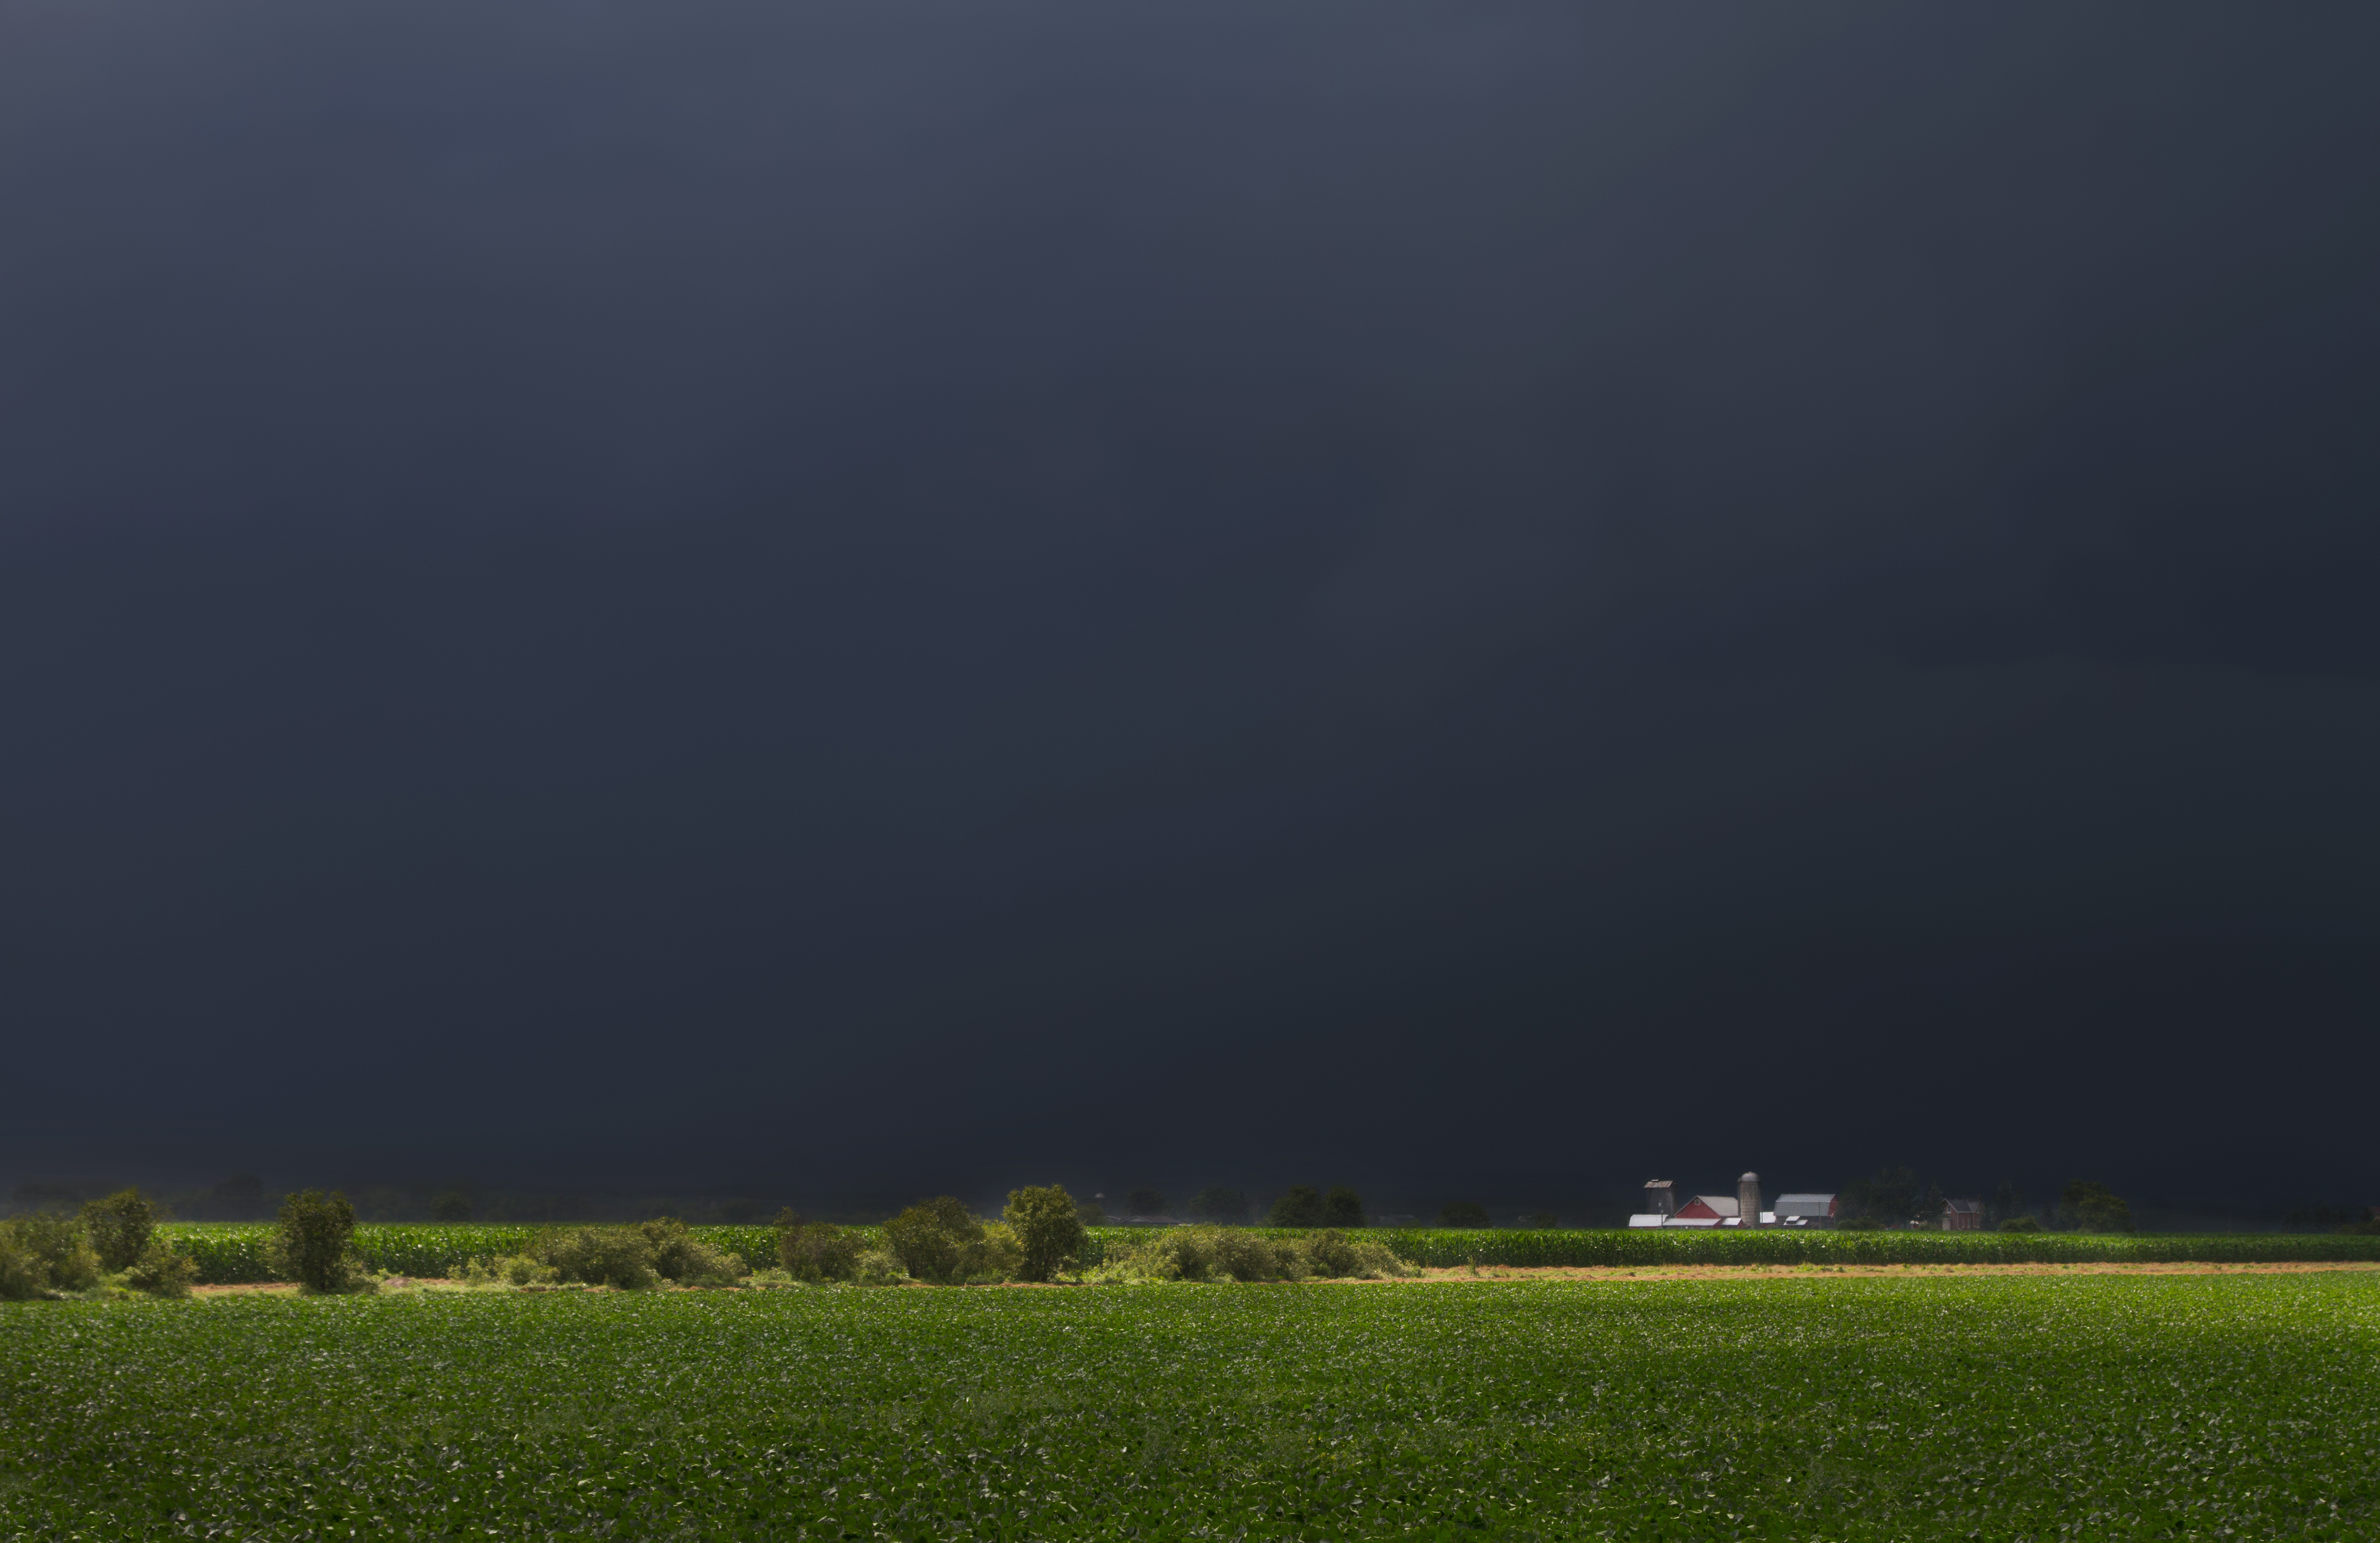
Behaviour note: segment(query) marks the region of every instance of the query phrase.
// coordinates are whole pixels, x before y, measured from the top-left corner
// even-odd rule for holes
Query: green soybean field
[[[0,1537],[14,1538],[2370,1538],[2380,1525],[2380,1273],[2343,1270],[2288,1274],[1846,1278],[743,1292],[407,1294],[336,1298],[232,1294],[185,1302],[38,1302],[0,1306]]]

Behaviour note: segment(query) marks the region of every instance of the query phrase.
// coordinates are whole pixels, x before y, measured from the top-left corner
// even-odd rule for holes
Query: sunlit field
[[[2338,1271],[2289,1275],[1939,1278],[413,1295],[7,1305],[0,1315],[0,1536],[18,1537],[1595,1537],[1733,1538],[2372,1537],[2380,1525],[2380,1275]]]

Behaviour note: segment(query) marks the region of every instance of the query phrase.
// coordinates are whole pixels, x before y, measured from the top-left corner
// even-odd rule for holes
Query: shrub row
[[[1775,1263],[2380,1262],[2380,1237],[2330,1234],[2113,1234],[1781,1231],[1749,1233],[1672,1230],[1492,1231],[1374,1228],[1359,1235],[1414,1263],[1431,1266],[1623,1266]],[[435,1278],[459,1275],[466,1260],[528,1255],[542,1228],[473,1224],[358,1225],[353,1245],[367,1269],[381,1273]],[[196,1263],[200,1282],[261,1282],[277,1278],[267,1256],[273,1227],[248,1223],[166,1223],[158,1232]],[[755,1266],[778,1258],[780,1232],[772,1225],[693,1227],[689,1233],[720,1254],[735,1253]],[[1092,1228],[1079,1257],[1087,1270],[1169,1233],[1139,1228]],[[884,1249],[884,1227],[841,1228],[861,1253]],[[1306,1235],[1294,1229],[1248,1228],[1247,1236],[1278,1240]]]
[[[1206,1226],[1166,1229],[1131,1238],[1106,1238],[1102,1260],[1087,1270],[1088,1280],[1117,1282],[1296,1281],[1314,1277],[1373,1279],[1415,1273],[1415,1269],[1378,1240],[1336,1230],[1301,1231],[1286,1235],[1239,1228]]]
[[[153,1207],[135,1190],[127,1190],[84,1205],[79,1216],[30,1215],[0,1222],[0,1300],[130,1290],[165,1297],[186,1296],[198,1273],[196,1263],[157,1234]]]

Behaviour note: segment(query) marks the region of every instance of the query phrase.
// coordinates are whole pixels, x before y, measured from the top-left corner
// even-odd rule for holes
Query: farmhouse
[[[1978,1199],[1945,1199],[1940,1220],[1941,1231],[1982,1230],[1983,1222],[1983,1204]]]

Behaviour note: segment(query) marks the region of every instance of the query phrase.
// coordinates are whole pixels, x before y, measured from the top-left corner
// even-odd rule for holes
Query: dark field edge
[[[1376,1228],[1364,1233],[1413,1262],[1429,1266],[1591,1267],[1795,1264],[2380,1262],[2380,1236],[2321,1234],[2121,1234],[1767,1232],[1747,1233],[1645,1230],[1465,1230]],[[425,1224],[359,1225],[354,1243],[371,1270],[401,1275],[435,1278],[449,1275],[469,1257],[518,1254],[540,1229],[525,1225]],[[256,1283],[275,1279],[265,1263],[266,1223],[165,1223],[159,1231],[198,1261],[201,1284]],[[776,1233],[771,1226],[724,1225],[692,1229],[716,1247],[740,1254],[756,1268],[775,1264]],[[1092,1228],[1088,1264],[1099,1262],[1110,1245],[1155,1236],[1155,1229]],[[1295,1229],[1250,1229],[1267,1237],[1300,1236]]]

